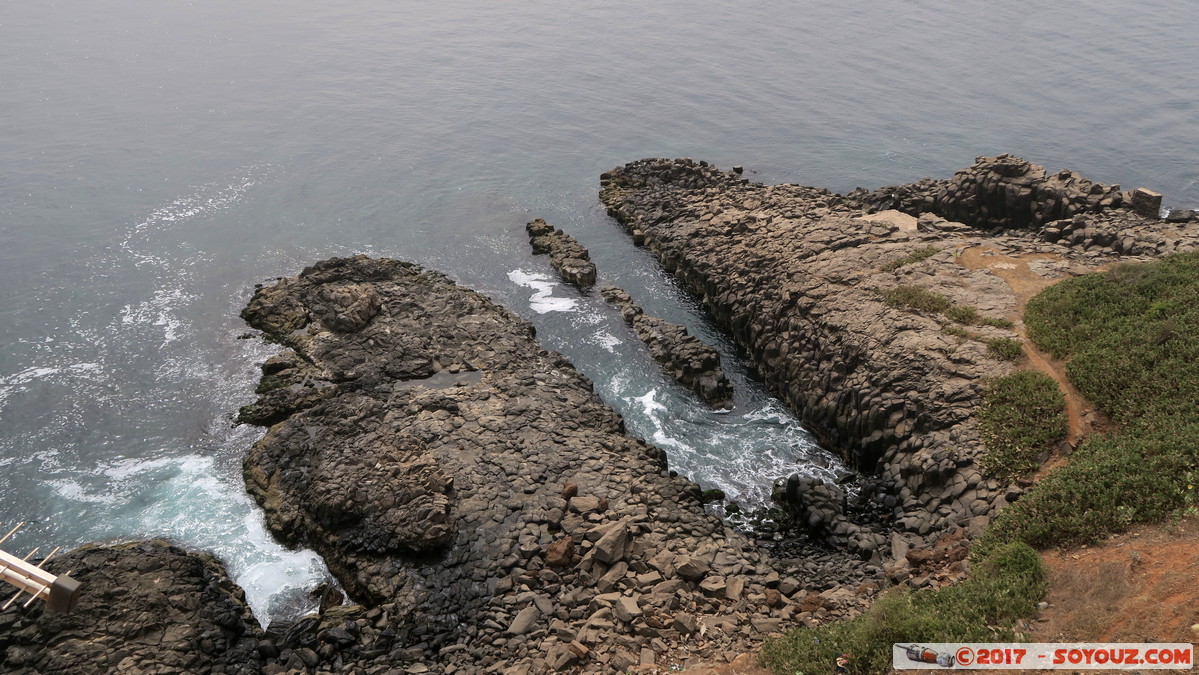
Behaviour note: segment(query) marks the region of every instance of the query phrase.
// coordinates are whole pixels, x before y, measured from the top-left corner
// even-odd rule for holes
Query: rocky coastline
[[[350,596],[346,605],[331,591],[315,616],[260,627],[218,561],[159,541],[85,547],[54,560],[51,571],[71,571],[88,588],[75,615],[12,608],[0,613],[0,666],[5,672],[476,673],[622,672],[710,663],[750,664],[761,640],[784,629],[853,617],[889,582],[922,589],[964,576],[969,539],[1027,486],[996,480],[978,467],[984,448],[975,418],[984,381],[1030,364],[992,346],[1023,341],[1020,309],[1031,294],[1053,281],[1112,264],[1199,248],[1199,218],[1192,212],[1157,218],[1160,202],[1148,191],[1127,192],[1005,155],[983,159],[951,178],[841,195],[797,185],[761,185],[693,160],[642,159],[604,174],[600,196],[610,214],[702,300],[716,322],[744,348],[766,384],[863,475],[852,489],[791,476],[776,489],[801,531],[827,546],[793,558],[771,553],[703,507],[700,487],[670,472],[662,451],[628,434],[621,420],[565,358],[540,348],[531,324],[444,276],[404,262],[359,257],[327,260],[256,291],[242,316],[283,351],[263,364],[258,400],[239,411],[239,421],[269,428],[244,458],[245,482],[278,539],[317,550]],[[560,243],[560,231],[534,220],[528,234]]]
[[[590,258],[589,251],[574,238],[560,229],[556,229],[541,218],[526,223],[526,230],[530,238],[530,243],[535,254],[548,254],[551,259],[551,264],[565,281],[582,290],[586,290],[595,284],[597,276],[597,268]]]
[[[776,560],[702,507],[699,486],[668,471],[662,451],[626,434],[620,417],[596,396],[589,381],[560,356],[539,348],[531,325],[480,295],[406,263],[362,258],[328,260],[256,293],[242,316],[288,350],[264,364],[264,392],[241,416],[273,424],[245,458],[246,487],[266,511],[268,525],[283,541],[316,549],[359,606],[364,620],[355,642],[319,655],[318,671],[394,663],[421,672],[559,672],[576,666],[584,672],[623,672],[628,667],[730,657],[744,653],[790,620],[826,620],[858,609],[878,587],[880,571],[837,552],[810,560]],[[287,661],[295,647],[283,643],[278,659]]]

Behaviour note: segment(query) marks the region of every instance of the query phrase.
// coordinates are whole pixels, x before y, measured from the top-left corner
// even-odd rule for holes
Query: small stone
[[[573,539],[569,534],[556,540],[549,545],[546,550],[546,565],[550,567],[563,568],[574,566],[575,556],[575,545]]]
[[[735,602],[740,599],[744,591],[746,581],[744,577],[737,576],[729,578],[726,585],[725,593],[725,597],[730,600]]]
[[[691,556],[681,556],[675,560],[676,573],[681,577],[690,581],[697,581],[707,574],[710,570],[708,563],[698,558]]]
[[[598,511],[600,502],[599,498],[592,496],[581,497],[577,496],[569,499],[569,507],[572,512],[583,514],[591,513]]]
[[[781,625],[781,619],[766,617],[754,617],[750,622],[754,629],[763,634],[769,634],[779,632]]]
[[[674,616],[672,627],[681,634],[685,635],[689,635],[695,632],[698,628],[698,623],[696,619],[693,615],[686,613],[679,613]]]
[[[627,556],[630,539],[627,523],[623,521],[611,525],[596,543],[592,551],[595,560],[607,564],[611,564],[623,559]]]
[[[727,586],[724,578],[717,576],[709,576],[700,582],[700,588],[706,597],[724,598]]]
[[[507,632],[514,635],[523,635],[531,630],[533,626],[541,617],[541,611],[534,605],[529,605],[517,613],[510,625]]]
[[[623,596],[616,600],[612,607],[613,611],[617,618],[626,623],[630,622],[642,615],[642,611],[635,598]]]

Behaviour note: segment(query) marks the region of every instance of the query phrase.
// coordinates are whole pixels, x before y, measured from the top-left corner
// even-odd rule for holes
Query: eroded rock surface
[[[647,660],[666,665],[704,658],[721,660],[749,649],[785,623],[825,620],[859,608],[879,586],[882,570],[843,553],[826,553],[807,559],[775,560],[702,508],[698,485],[667,473],[663,452],[626,434],[621,419],[593,393],[590,382],[560,356],[539,348],[529,323],[440,275],[404,263],[362,258],[326,260],[255,294],[243,316],[288,350],[264,363],[261,401],[243,411],[243,419],[277,420],[244,460],[247,488],[265,510],[270,528],[287,542],[315,547],[359,605],[343,608],[272,633],[269,669],[280,668],[301,653],[322,673],[383,667],[419,672],[622,672]],[[800,609],[801,599],[842,583],[855,591]],[[346,330],[347,307],[373,307],[378,308],[354,314],[358,330]],[[773,607],[765,603],[768,588],[783,599]]]
[[[39,602],[24,610],[19,603],[0,613],[0,670],[6,673],[56,673],[75,675],[122,673],[259,673],[262,666],[257,648],[262,633],[246,604],[243,592],[227,576],[222,565],[207,554],[188,553],[161,540],[111,546],[86,546],[51,560],[46,569],[60,575],[68,572],[83,584],[79,605],[69,615],[49,611]]]
[[[526,228],[534,254],[548,254],[551,258],[551,264],[559,273],[563,280],[584,290],[596,283],[597,271],[595,264],[590,261],[589,251],[573,237],[547,223],[543,219],[539,218],[526,224]]]
[[[689,334],[686,327],[646,314],[642,308],[634,302],[627,292],[617,287],[605,287],[601,292],[605,300],[619,309],[623,318],[634,330],[639,339],[646,344],[655,360],[659,362],[670,376],[684,386],[694,391],[710,405],[720,408],[732,407],[732,388],[720,364],[720,358],[717,350]]]
[[[1168,223],[1121,208],[1133,196],[1065,172],[1047,175],[1042,168],[1006,155],[983,159],[946,182],[931,180],[842,197],[823,189],[794,185],[761,185],[693,160],[642,159],[604,174],[600,196],[612,215],[704,301],[714,318],[747,350],[765,381],[824,441],[862,469],[879,473],[887,489],[878,499],[900,530],[926,543],[956,529],[974,529],[1021,491],[981,474],[974,461],[983,450],[975,418],[985,380],[1017,368],[987,342],[1021,339],[1018,307],[1032,292],[1053,280],[1089,271],[1116,260],[1194,249],[1199,241],[1199,222]],[[829,499],[803,499],[801,483],[783,489],[829,540],[866,556],[890,548],[889,542],[838,514]],[[889,291],[937,298],[930,308],[886,300]]]

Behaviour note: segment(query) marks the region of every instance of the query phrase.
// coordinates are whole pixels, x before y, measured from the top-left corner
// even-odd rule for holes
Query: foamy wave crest
[[[512,281],[520,286],[532,289],[534,292],[529,300],[531,309],[540,314],[551,312],[568,312],[577,310],[577,299],[570,298],[554,297],[552,292],[560,285],[550,280],[548,275],[540,273],[532,273],[517,269],[509,272],[507,276]]]
[[[82,512],[94,513],[97,504],[109,507],[92,536],[109,537],[166,538],[213,554],[225,562],[231,576],[245,590],[250,607],[265,626],[273,617],[293,618],[314,610],[316,601],[308,596],[308,591],[331,578],[322,560],[310,550],[287,550],[267,532],[263,514],[244,491],[233,487],[232,481],[223,480],[212,456],[187,455],[146,460],[121,459],[97,470],[91,477],[82,475],[50,479],[45,482],[61,499],[82,505]],[[135,504],[147,505],[136,509],[127,508]]]
[[[274,172],[272,165],[247,166],[239,171],[239,176],[226,183],[213,182],[194,187],[191,193],[178,197],[170,203],[155,209],[128,229],[119,245],[132,256],[137,265],[152,263],[163,264],[163,260],[140,250],[138,241],[156,231],[199,216],[226,209],[240,201],[249,190]]]

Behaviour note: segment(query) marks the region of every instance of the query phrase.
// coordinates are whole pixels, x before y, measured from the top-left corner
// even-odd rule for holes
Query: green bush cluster
[[[1074,385],[1116,423],[1117,431],[1089,438],[1071,457],[1068,465],[1055,471],[1019,501],[1002,512],[984,538],[989,545],[1018,540],[1037,547],[1090,543],[1137,523],[1158,520],[1195,507],[1199,475],[1199,253],[1177,254],[1152,263],[1119,265],[1106,272],[1077,277],[1048,288],[1029,302],[1024,319],[1036,344],[1059,358],[1067,358],[1067,373]]]
[[[984,394],[984,404],[979,413],[980,431],[988,452],[980,459],[984,469],[1005,478],[1024,476],[1038,469],[1037,457],[1051,450],[1054,444],[1066,437],[1068,424],[1064,397],[1053,378],[1038,371],[1018,371],[989,382]]]
[[[934,246],[930,246],[916,249],[908,255],[884,264],[881,268],[884,271],[893,271],[906,265],[922,261],[932,256],[941,251],[941,249]]]
[[[881,595],[869,610],[849,621],[838,622],[812,629],[800,628],[764,645],[760,656],[762,664],[780,674],[823,674],[831,671],[836,655],[843,653],[851,655],[850,672],[871,675],[888,671],[891,665],[892,644],[899,642],[975,642],[1010,641],[1018,638],[1011,626],[1019,619],[1032,614],[1046,587],[1044,570],[1037,551],[1021,543],[993,548],[987,556],[976,560],[969,579],[953,586],[927,591],[890,590]]]
[[[992,338],[985,341],[989,352],[996,357],[1004,360],[1013,361],[1019,361],[1023,356],[1023,352],[1022,345],[1020,341],[1008,338]]]

